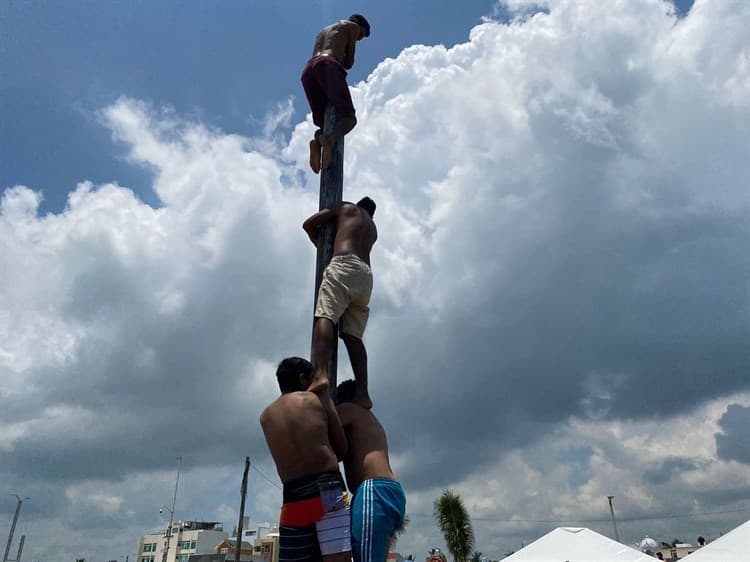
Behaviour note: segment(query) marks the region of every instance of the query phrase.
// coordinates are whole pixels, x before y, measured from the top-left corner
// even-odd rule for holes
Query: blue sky
[[[6,2],[0,15],[0,159],[0,188],[21,184],[43,191],[45,199],[40,209],[41,213],[61,211],[68,193],[79,181],[116,182],[134,189],[145,202],[157,204],[149,186],[149,172],[121,161],[122,152],[96,118],[96,112],[122,95],[173,107],[180,115],[191,116],[231,134],[256,135],[266,112],[293,95],[296,123],[307,109],[298,78],[318,29],[334,20],[358,11],[367,15],[373,28],[373,36],[360,44],[355,66],[350,73],[351,83],[364,79],[379,62],[412,44],[451,45],[468,40],[468,31],[493,9],[493,0],[436,1],[432,0],[323,1],[275,0],[254,1],[224,0],[191,1],[117,0],[104,2],[81,0],[73,2]],[[677,8],[684,12],[693,0],[678,0]]]
[[[46,201],[41,211],[59,211],[65,203],[66,192],[84,178],[97,182],[115,181],[134,188],[149,201],[147,173],[117,159],[119,152],[106,131],[94,118],[95,112],[123,95],[173,107],[179,114],[192,115],[226,132],[250,135],[257,133],[266,112],[293,95],[296,121],[307,108],[299,83],[299,74],[310,53],[315,33],[325,24],[359,11],[370,19],[374,34],[360,45],[356,64],[350,73],[350,81],[361,81],[383,58],[396,56],[404,47],[417,43],[450,45],[467,40],[468,30],[492,9],[491,0],[448,2],[387,0],[374,2],[312,1],[238,1],[174,2],[130,0],[107,2],[14,2],[3,7],[1,76],[5,76],[0,89],[2,120],[0,168],[0,186],[23,184],[44,191]]]

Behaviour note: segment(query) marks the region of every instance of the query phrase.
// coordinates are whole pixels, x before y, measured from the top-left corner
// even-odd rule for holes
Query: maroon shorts
[[[323,128],[326,105],[330,102],[342,116],[354,115],[355,111],[346,79],[347,72],[337,60],[329,56],[318,56],[311,59],[307,64],[302,74],[301,81],[313,115],[313,121],[316,126]]]

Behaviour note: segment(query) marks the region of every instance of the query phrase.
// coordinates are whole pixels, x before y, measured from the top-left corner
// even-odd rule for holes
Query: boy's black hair
[[[340,383],[337,387],[336,392],[336,404],[339,404],[347,402],[352,402],[354,398],[356,389],[356,385],[354,380],[350,379]]]
[[[371,198],[366,196],[361,199],[361,200],[357,202],[357,206],[358,206],[366,210],[369,214],[371,218],[373,217],[376,209],[376,204]]]
[[[359,25],[363,30],[363,37],[369,37],[371,29],[368,20],[362,15],[356,13],[350,16],[349,21],[353,22]]]
[[[298,357],[289,357],[282,360],[277,367],[276,375],[280,389],[282,393],[294,392],[299,390],[299,374],[310,375],[313,371],[313,367],[311,363],[305,359]]]

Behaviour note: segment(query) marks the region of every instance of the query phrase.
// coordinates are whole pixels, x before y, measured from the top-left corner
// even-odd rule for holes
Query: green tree
[[[406,514],[400,526],[395,531],[391,539],[389,546],[389,552],[395,548],[398,538],[405,532],[410,521],[409,517]]]
[[[479,551],[474,550],[470,558],[471,562],[480,562],[483,555],[483,553]]]
[[[446,490],[439,498],[434,501],[434,516],[443,535],[448,550],[452,555],[455,562],[468,562],[470,554],[474,545],[474,533],[469,515],[459,495],[450,490]]]

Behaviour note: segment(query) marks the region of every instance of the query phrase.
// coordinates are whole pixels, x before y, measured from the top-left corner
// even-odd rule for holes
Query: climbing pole
[[[344,139],[343,137],[333,147],[331,161],[329,167],[321,169],[320,178],[319,211],[343,200],[343,177]],[[317,303],[318,293],[321,284],[324,271],[332,257],[336,230],[336,221],[321,226],[317,251],[315,285],[315,290],[313,304]],[[334,335],[328,369],[331,395],[334,397],[337,383],[338,324],[334,328]],[[326,110],[323,131],[324,135],[329,136],[336,126],[337,120],[337,114],[335,108],[329,104]]]

